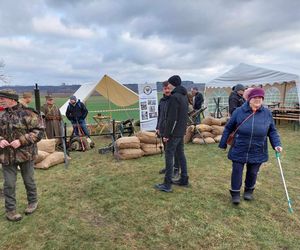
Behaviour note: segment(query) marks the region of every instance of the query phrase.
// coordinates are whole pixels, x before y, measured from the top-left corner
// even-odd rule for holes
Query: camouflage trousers
[[[36,185],[34,179],[34,161],[28,161],[23,163],[18,164],[6,165],[2,165],[3,176],[4,182],[4,189],[3,189],[5,201],[5,207],[6,211],[16,210],[16,191],[17,169],[19,165],[20,167],[21,173],[27,194],[27,198],[28,204],[32,203],[37,202],[37,192]]]

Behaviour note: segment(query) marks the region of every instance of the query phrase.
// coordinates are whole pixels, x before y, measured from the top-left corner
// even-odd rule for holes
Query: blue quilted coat
[[[261,108],[256,111],[256,113],[243,124],[241,126],[236,133],[231,147],[228,154],[228,157],[230,160],[242,163],[262,163],[268,161],[268,147],[267,138],[269,137],[270,142],[273,148],[273,149],[278,146],[281,146],[280,138],[275,127],[274,121],[271,113],[268,109],[262,106]],[[226,149],[227,145],[226,142],[231,132],[233,132],[243,121],[246,118],[253,112],[249,105],[249,102],[245,102],[242,106],[238,108],[233,112],[232,116],[226,125],[220,142],[218,147]]]

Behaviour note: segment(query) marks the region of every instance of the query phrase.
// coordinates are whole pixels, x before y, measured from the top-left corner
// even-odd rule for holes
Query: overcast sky
[[[183,80],[192,80],[196,82],[205,82],[223,73],[241,62],[252,63],[292,65],[300,69],[300,0],[201,0],[147,0],[68,0],[0,0],[0,60],[4,60],[5,66],[0,74],[4,73],[12,84],[30,85],[36,82],[43,84],[79,84],[98,81],[105,73],[122,83],[140,83],[162,81],[174,74],[179,74]]]

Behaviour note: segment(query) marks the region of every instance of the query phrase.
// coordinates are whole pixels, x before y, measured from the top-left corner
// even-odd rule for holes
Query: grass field
[[[255,192],[255,200],[251,202],[243,202],[237,207],[231,205],[228,191],[231,170],[229,161],[226,157],[226,153],[218,149],[216,145],[186,145],[186,152],[191,183],[191,188],[174,187],[173,194],[161,193],[153,189],[153,185],[162,181],[162,177],[157,173],[164,164],[160,155],[133,160],[116,162],[111,155],[99,155],[96,150],[109,142],[107,138],[96,138],[97,147],[93,150],[84,153],[76,152],[71,154],[72,160],[68,170],[60,165],[46,171],[36,171],[40,206],[37,212],[17,223],[13,223],[6,221],[3,209],[0,214],[0,249],[177,249],[299,249],[300,243],[300,131],[295,131],[289,126],[281,126],[279,130],[282,137],[284,150],[282,162],[289,191],[293,202],[294,214],[288,213],[285,195],[274,153],[270,151],[270,160],[262,167]],[[25,191],[19,175],[17,190],[18,209],[21,213],[26,205]]]
[[[101,96],[91,96],[86,103],[89,113],[87,118],[87,122],[90,123],[95,123],[94,119],[93,121],[93,116],[98,114],[97,113],[93,111],[110,110],[123,109],[111,103],[109,103],[108,100]],[[121,110],[121,111],[114,112],[116,111],[110,112],[101,112],[101,114],[106,115],[111,115],[113,119],[121,121],[122,120],[126,120],[130,118],[137,120],[139,119],[139,111],[126,111]],[[56,98],[55,99],[55,104],[59,107],[61,107],[68,99],[68,97],[62,98],[63,97],[58,97]],[[134,105],[125,108],[138,108],[138,103],[134,104]],[[42,97],[41,100],[41,105],[43,105],[46,98]],[[35,108],[35,104],[34,99],[30,106]],[[67,121],[67,119],[64,120]]]

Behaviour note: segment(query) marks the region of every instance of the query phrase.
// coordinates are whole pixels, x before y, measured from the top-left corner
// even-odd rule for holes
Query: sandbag
[[[215,135],[222,135],[225,128],[224,126],[213,125],[211,126],[212,128],[212,133]]]
[[[212,127],[208,125],[204,124],[198,124],[197,126],[196,124],[196,129],[200,131],[201,132],[210,132],[212,129]]]
[[[195,127],[196,126],[192,125],[188,127],[187,127],[185,136],[184,137],[184,142],[185,144],[190,142],[191,141],[194,134],[194,131]]]
[[[205,138],[204,139],[205,143],[207,144],[211,144],[215,143],[215,140],[213,138],[209,137]]]
[[[229,119],[229,117],[224,117],[220,118],[221,122],[221,126],[224,126],[227,122]]]
[[[42,161],[39,163],[34,165],[35,168],[40,169],[47,169],[51,167],[64,162],[64,152],[58,152],[56,151],[48,156]],[[68,159],[72,159],[70,158],[68,157]]]
[[[212,117],[208,116],[204,118],[201,122],[203,124],[210,125],[208,126],[212,125]]]
[[[136,135],[139,139],[141,143],[153,144],[160,143],[159,137],[158,139],[155,132],[141,131],[136,134]]]
[[[144,152],[144,155],[151,155],[160,154],[162,152],[163,148],[163,144],[159,144],[159,142],[156,146],[156,144],[147,144],[141,143],[141,148]]]
[[[115,157],[116,157],[123,160],[132,159],[134,159],[142,157],[144,155],[144,151],[140,149],[120,149],[116,154],[115,152]]]
[[[222,135],[218,135],[214,137],[215,142],[218,142],[216,143],[220,142],[220,141],[222,137]]]
[[[201,144],[201,145],[205,144],[204,140],[200,138],[194,138],[192,142],[195,144]]]
[[[135,136],[130,136],[132,137],[122,137],[116,140],[116,146],[120,149],[128,149],[132,148],[139,149],[140,147],[140,142],[139,138]]]
[[[45,159],[46,157],[50,155],[49,153],[44,151],[38,150],[38,154],[37,154],[35,159],[34,162],[35,164],[39,163]]]
[[[201,132],[201,136],[204,138],[210,137],[214,137],[215,135],[210,132]]]
[[[38,150],[43,151],[44,151],[51,154],[52,153],[55,151],[56,141],[56,139],[43,139],[37,143],[37,146]]]

